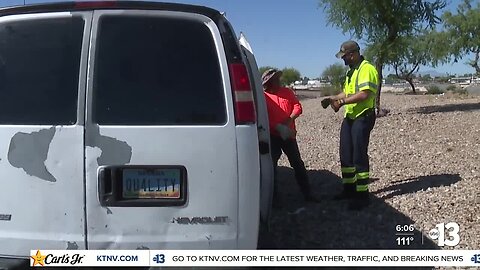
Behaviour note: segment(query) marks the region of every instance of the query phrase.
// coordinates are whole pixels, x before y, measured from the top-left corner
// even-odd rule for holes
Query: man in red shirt
[[[295,120],[302,112],[302,107],[292,90],[281,86],[280,79],[282,72],[275,69],[267,69],[262,76],[262,80],[266,101],[269,118],[269,122],[271,143],[271,153],[275,171],[274,190],[274,205],[279,206],[277,175],[277,171],[278,161],[282,154],[282,150],[286,154],[290,164],[294,169],[297,182],[303,194],[304,198],[307,202],[318,202],[318,199],[313,196],[304,162],[301,158],[296,138],[296,133]]]

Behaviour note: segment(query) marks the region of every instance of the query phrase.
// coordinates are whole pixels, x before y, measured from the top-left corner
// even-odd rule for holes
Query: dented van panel
[[[32,85],[17,78],[6,80],[19,96],[19,100],[31,103],[25,113],[16,106],[7,106],[9,115],[0,115],[0,244],[0,257],[28,257],[29,250],[42,249],[58,250],[107,249],[218,249],[255,248],[259,225],[260,165],[258,129],[265,124],[265,104],[258,104],[261,121],[235,119],[235,102],[231,87],[245,81],[245,77],[233,76],[230,69],[247,65],[230,25],[219,12],[209,8],[175,4],[122,1],[108,8],[97,5],[76,10],[77,6],[71,3],[13,8],[0,11],[0,34],[28,45],[14,52],[21,61],[10,60],[10,66],[20,70],[10,73],[32,75]],[[51,62],[38,72],[23,72],[25,59],[29,62],[44,63],[45,54],[38,53],[34,60],[24,56],[24,52],[32,53],[47,51]],[[28,51],[30,43],[24,41],[29,35],[40,40],[38,50]],[[52,44],[62,49],[60,53],[48,49]],[[20,22],[11,29],[1,24]],[[40,88],[34,98],[28,94]],[[41,37],[52,35],[44,44]],[[48,99],[38,94],[49,93]],[[2,46],[1,50],[16,46]]]
[[[8,214],[9,220],[0,222],[0,257],[28,257],[31,249],[86,249],[85,209],[84,196],[84,110],[87,59],[88,51],[81,49],[77,71],[73,67],[67,67],[78,79],[78,86],[74,85],[68,91],[76,96],[73,102],[61,107],[67,109],[70,118],[66,121],[61,112],[55,112],[53,108],[42,106],[40,102],[47,96],[49,101],[67,102],[60,96],[49,96],[45,89],[60,88],[60,92],[68,90],[60,86],[70,77],[62,74],[62,69],[54,76],[44,75],[54,63],[41,63],[45,68],[34,74],[42,74],[33,81],[43,88],[37,89],[37,84],[28,82],[29,71],[23,72],[25,82],[18,82],[12,78],[2,87],[15,88],[15,92],[32,90],[43,95],[33,100],[35,109],[19,107],[19,114],[12,114],[15,118],[6,119],[0,116],[0,214]],[[19,32],[28,30],[28,26],[36,26],[41,22],[55,22],[59,20],[76,22],[78,27],[67,29],[70,36],[75,28],[80,48],[88,48],[91,12],[49,12],[17,15],[0,16],[0,27],[15,24]],[[37,58],[28,60],[30,65],[44,56],[41,45],[33,51],[22,50],[22,54],[41,52]],[[62,78],[57,85],[49,85],[36,79]],[[29,36],[24,34],[12,37],[21,41]],[[38,115],[48,115],[48,119],[38,118]],[[35,32],[35,38],[44,36]],[[21,49],[26,44],[17,44]],[[69,57],[66,51],[62,58]],[[60,119],[61,124],[56,124],[56,119]],[[44,27],[50,33],[56,32]],[[13,47],[5,45],[2,49]],[[13,66],[18,69],[23,66]],[[52,124],[42,124],[51,121]],[[10,57],[10,61],[16,60]]]
[[[112,248],[117,249],[135,249],[137,243],[141,242],[152,249],[181,248],[208,248],[208,243],[198,242],[197,236],[203,235],[207,230],[216,235],[217,245],[211,243],[218,248],[225,248],[236,246],[237,216],[236,177],[236,159],[231,155],[222,154],[223,158],[218,158],[218,153],[236,152],[235,142],[228,138],[234,136],[234,130],[223,135],[218,135],[218,130],[186,129],[180,131],[173,129],[152,128],[142,131],[124,131],[116,135],[117,139],[125,141],[132,146],[132,155],[131,164],[180,164],[186,167],[188,172],[188,201],[184,207],[101,207],[98,199],[97,178],[98,165],[93,162],[88,163],[91,167],[87,167],[87,200],[87,213],[89,248],[94,249]],[[196,226],[188,226],[170,223],[175,216],[229,216],[232,221],[221,227],[217,224],[200,224]],[[111,136],[119,130],[116,128],[105,128],[104,134]],[[209,144],[211,138],[215,141],[218,148],[212,148]],[[206,181],[213,178],[220,180],[211,184]],[[205,134],[205,138],[198,138],[198,132]],[[200,157],[197,159],[186,159],[185,156]],[[182,147],[170,147],[175,142]],[[90,152],[88,148],[86,155],[90,161]],[[197,136],[196,142],[190,139]],[[215,165],[210,161],[215,159]],[[224,189],[226,192],[216,192]]]
[[[7,222],[0,222],[0,255],[4,254],[12,256],[27,256],[30,249],[47,247],[51,249],[64,249],[75,246],[67,243],[76,243],[77,249],[85,249],[85,243],[83,195],[83,126],[23,127],[17,126],[0,126],[0,177],[1,181],[0,196],[2,200],[0,207],[0,213],[9,213],[11,219]],[[54,208],[61,205],[61,209]]]
[[[89,249],[136,249],[139,243],[152,249],[186,249],[233,248],[237,247],[238,188],[236,134],[233,111],[233,101],[228,77],[222,76],[223,91],[228,122],[218,126],[191,126],[187,125],[167,126],[157,125],[153,126],[99,125],[90,122],[91,118],[87,116],[87,134],[92,132],[97,138],[113,138],[117,142],[102,149],[102,153],[117,145],[128,145],[132,152],[128,163],[108,155],[103,159],[98,159],[98,145],[89,142],[86,150],[87,224],[88,222],[87,240]],[[99,202],[98,178],[99,166],[144,165],[160,166],[177,165],[185,167],[187,175],[187,201],[184,205],[176,207],[102,207]],[[228,67],[224,55],[224,50],[218,28],[206,16],[164,11],[95,11],[92,32],[97,33],[98,22],[104,15],[141,15],[174,18],[180,17],[198,21],[206,25],[213,36],[221,74],[228,74]],[[176,217],[196,217],[229,216],[229,222],[223,225],[205,223],[191,226],[170,222]],[[91,111],[94,86],[89,84],[87,95],[87,111]],[[95,76],[95,65],[89,72],[90,77]],[[209,241],[204,237],[209,234],[214,235]],[[96,51],[96,44],[92,44],[92,52]],[[131,152],[126,151],[121,156],[127,156]],[[86,140],[92,139],[90,133]],[[93,64],[96,59],[89,59]]]

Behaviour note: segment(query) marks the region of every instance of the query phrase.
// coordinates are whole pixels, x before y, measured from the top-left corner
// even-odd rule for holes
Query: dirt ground
[[[280,191],[283,207],[272,211],[270,233],[261,233],[260,248],[294,249],[480,249],[480,201],[479,197],[480,173],[480,96],[420,95],[408,95],[382,94],[382,106],[391,110],[389,115],[377,119],[372,135],[369,149],[371,169],[371,178],[370,190],[373,196],[373,203],[368,209],[358,212],[347,211],[345,202],[332,200],[333,195],[341,190],[338,144],[339,129],[343,115],[321,107],[319,93],[314,91],[297,91],[303,106],[303,115],[297,120],[298,142],[314,191],[323,201],[318,204],[308,204],[304,202],[287,159],[283,155],[280,161],[279,175]],[[439,245],[427,235],[437,224],[454,222],[459,225],[460,244],[452,247]],[[398,245],[396,225],[411,225],[415,228],[409,245]]]

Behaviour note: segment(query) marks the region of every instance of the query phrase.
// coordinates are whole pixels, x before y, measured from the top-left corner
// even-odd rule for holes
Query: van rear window
[[[78,87],[80,61],[84,24],[84,20],[80,17],[69,17],[67,18],[56,18],[32,19],[4,22],[0,23],[0,124],[29,124],[62,125],[73,124],[77,122]]]
[[[197,20],[173,17],[103,15],[100,20],[95,56],[93,95],[93,122],[106,125],[221,125],[226,123],[226,108],[222,77],[215,43],[210,29],[203,23]]]

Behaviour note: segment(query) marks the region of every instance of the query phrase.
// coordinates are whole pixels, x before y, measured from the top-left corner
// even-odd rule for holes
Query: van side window
[[[0,124],[65,125],[77,123],[77,114],[79,71],[84,24],[83,17],[69,17],[67,18],[55,18],[33,19],[18,21],[12,21],[0,23]]]
[[[93,92],[93,122],[106,125],[222,125],[226,123],[226,115],[225,92],[215,42],[210,29],[202,22],[191,19],[169,17],[104,15],[100,18],[95,57]]]

